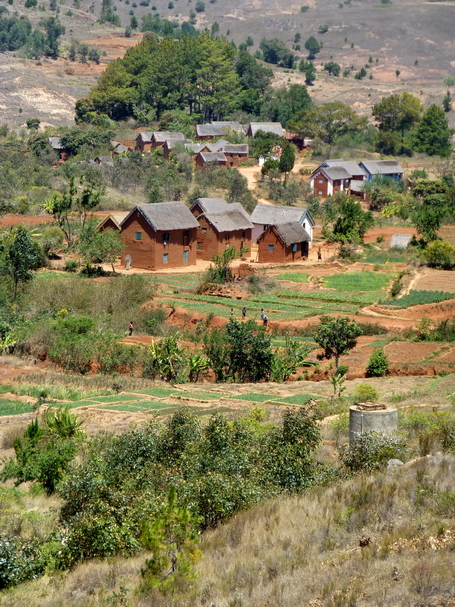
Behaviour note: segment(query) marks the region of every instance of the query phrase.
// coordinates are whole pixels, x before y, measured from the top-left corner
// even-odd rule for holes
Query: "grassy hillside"
[[[203,605],[255,607],[266,605],[282,605],[287,607],[410,606],[442,607],[452,605],[454,595],[453,566],[455,499],[455,458],[438,455],[413,461],[400,468],[379,474],[374,477],[361,476],[332,487],[311,492],[304,496],[271,501],[239,515],[218,529],[204,534],[201,545],[203,556],[198,566],[198,576],[190,587],[166,597],[151,596],[141,599],[132,590],[140,580],[140,571],[145,555],[134,559],[87,563],[79,566],[66,576],[32,581],[0,597],[0,604],[6,607],[70,605],[74,606],[129,605],[133,607],[141,605],[192,607]]]

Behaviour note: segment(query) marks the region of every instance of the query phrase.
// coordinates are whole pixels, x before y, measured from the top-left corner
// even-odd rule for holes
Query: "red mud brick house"
[[[127,255],[131,255],[131,264],[133,268],[156,270],[194,265],[196,261],[196,240],[198,223],[187,207],[181,202],[166,202],[161,203],[138,205],[128,214],[121,224],[121,236],[125,246],[122,257],[123,264]]]
[[[163,148],[166,141],[171,141],[176,142],[178,141],[183,143],[185,140],[185,136],[180,132],[158,131],[152,133],[152,149],[159,148]]]
[[[150,152],[152,148],[152,138],[153,132],[140,132],[135,140],[135,144],[134,149],[141,152]]]
[[[251,238],[253,226],[248,215],[240,203],[228,203],[223,199],[197,199],[193,204],[190,210],[194,215],[201,211],[197,218],[199,225],[197,233],[197,258],[210,261],[215,254],[220,254],[229,247],[234,247],[238,252],[243,248],[251,248]]]
[[[250,219],[254,226],[252,236],[253,242],[257,242],[262,233],[267,230],[269,226],[281,223],[298,222],[305,230],[310,238],[309,243],[311,247],[313,228],[315,223],[307,209],[288,206],[269,205],[258,203],[252,213]]]
[[[228,163],[225,154],[221,152],[199,152],[195,157],[195,161],[196,169],[204,168],[204,165],[208,163],[215,164],[219,167],[226,167]]]
[[[186,145],[194,145],[192,141],[187,139],[181,140],[172,139],[170,140],[166,140],[163,146],[163,156],[165,160],[169,159],[171,153],[175,147],[175,146],[179,144],[185,147],[187,153],[191,154],[191,151],[187,149]]]
[[[99,231],[103,231],[109,229],[111,229],[120,231],[121,227],[120,227],[122,222],[128,214],[128,212],[114,212],[116,213],[111,213],[102,220],[96,229]]]
[[[66,151],[62,146],[60,137],[49,137],[48,140],[51,145],[53,149],[58,155],[59,162],[60,161],[65,161],[68,159],[69,155]]]
[[[275,225],[270,225],[266,231],[262,233],[258,240],[258,262],[263,263],[288,263],[308,258],[308,253],[310,241],[310,237],[306,230],[297,222],[288,222]]]

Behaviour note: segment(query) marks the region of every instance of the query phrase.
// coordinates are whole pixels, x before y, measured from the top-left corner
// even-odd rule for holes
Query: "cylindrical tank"
[[[356,436],[364,432],[391,433],[397,429],[397,409],[392,407],[373,407],[366,405],[358,404],[350,407],[350,429],[349,433],[350,445]]]

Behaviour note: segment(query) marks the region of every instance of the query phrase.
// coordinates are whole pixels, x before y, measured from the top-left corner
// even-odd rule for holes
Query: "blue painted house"
[[[366,173],[366,179],[371,182],[374,177],[386,177],[392,179],[396,182],[400,181],[403,177],[404,171],[396,160],[380,160],[376,161],[363,161],[358,164]]]

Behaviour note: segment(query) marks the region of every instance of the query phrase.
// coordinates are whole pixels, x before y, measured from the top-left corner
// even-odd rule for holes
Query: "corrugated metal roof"
[[[48,140],[50,143],[53,149],[57,150],[61,150],[62,149],[61,142],[61,138],[59,137],[49,137]]]
[[[353,161],[345,161],[342,159],[335,159],[331,160],[327,160],[323,165],[330,167],[343,167],[351,176],[366,175],[365,170],[357,163]]]
[[[258,203],[252,213],[250,218],[253,224],[271,225],[275,225],[279,223],[291,222],[295,221],[299,222],[307,212],[307,209],[288,206],[283,206],[267,205],[262,203]]]
[[[308,242],[311,240],[309,235],[305,229],[297,222],[289,222],[285,223],[280,223],[273,226],[277,233],[287,246],[298,243],[303,242]]]
[[[280,122],[251,122],[249,126],[249,130],[250,128],[253,137],[257,131],[261,130],[265,132],[273,133],[280,136],[284,136],[285,132]]]
[[[153,132],[140,132],[136,138],[136,142],[139,138],[141,139],[143,143],[151,143],[153,134]]]
[[[344,167],[340,167],[324,167],[320,170],[325,174],[332,180],[350,179],[351,175]]]
[[[199,227],[197,220],[191,213],[186,205],[178,201],[160,203],[137,205],[127,216],[122,222],[122,226],[130,215],[136,211],[140,212],[155,231],[170,231],[180,229],[184,230]]]
[[[248,155],[249,149],[249,148],[248,144],[233,144],[227,143],[222,149],[223,153],[234,154],[244,154]]]
[[[124,145],[119,143],[115,148],[114,151],[115,154],[121,154],[129,151],[129,149],[128,147]]]
[[[207,144],[207,148],[214,152],[221,151],[223,151],[224,146],[229,144],[229,142],[223,139],[221,139],[216,142],[209,144]]]
[[[361,163],[365,168],[371,175],[384,175],[391,174],[404,173],[404,171],[396,160],[381,160],[377,161],[364,161]]]
[[[412,238],[410,234],[393,234],[391,240],[390,245],[390,249],[398,249],[405,250],[408,246],[411,239]]]

